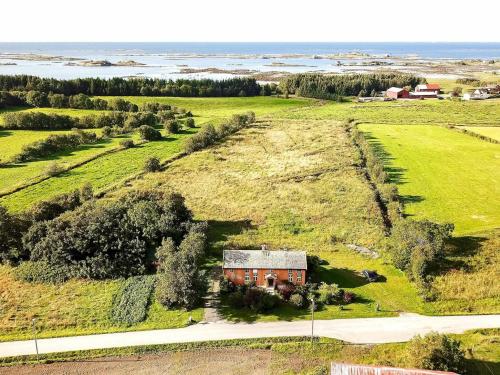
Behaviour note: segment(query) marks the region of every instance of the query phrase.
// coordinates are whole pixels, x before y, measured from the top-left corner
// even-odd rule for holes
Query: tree
[[[27,104],[36,107],[43,107],[47,106],[48,103],[47,94],[39,91],[35,91],[33,90],[28,92],[26,96],[26,100]]]
[[[144,171],[147,172],[156,172],[160,170],[161,168],[161,163],[158,157],[151,157],[147,159],[144,166]]]
[[[160,132],[152,127],[148,125],[143,125],[139,127],[139,132],[141,139],[147,140],[150,141],[160,140],[162,136]]]
[[[431,333],[424,337],[416,336],[407,344],[405,356],[407,366],[415,368],[455,372],[463,374],[465,371],[465,358],[464,353],[460,347],[460,342],[447,336],[436,333]]]
[[[195,126],[195,121],[192,117],[188,117],[185,122],[185,125],[189,128],[194,128]]]
[[[2,206],[0,206],[0,262],[5,263],[5,262],[12,263],[18,262],[20,260],[26,258],[26,254],[23,250],[21,245],[20,234],[24,229],[23,222],[17,217],[11,214]]]
[[[195,259],[184,251],[178,250],[172,252],[172,242],[169,241],[164,243],[157,251],[157,258],[162,260],[159,267],[158,280],[156,292],[157,298],[160,303],[169,308],[176,307],[191,309],[198,305],[202,297],[206,290],[206,283]]]

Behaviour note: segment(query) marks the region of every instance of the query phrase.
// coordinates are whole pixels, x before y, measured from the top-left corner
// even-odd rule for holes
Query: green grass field
[[[466,127],[459,127],[484,136],[486,136],[496,140],[500,141],[500,126],[480,127],[470,127],[464,126]]]
[[[342,127],[335,121],[306,121],[270,120],[239,133],[220,146],[197,153],[175,162],[162,174],[145,176],[131,187],[154,186],[181,192],[197,219],[209,221],[213,253],[220,260],[220,249],[231,246],[257,248],[264,242],[274,249],[282,247],[307,250],[310,254],[318,254],[329,263],[322,270],[320,275],[323,280],[353,291],[358,295],[358,300],[341,312],[337,306],[327,307],[317,312],[318,319],[395,315],[397,311],[425,312],[425,307],[413,287],[404,275],[380,259],[374,260],[363,257],[346,248],[345,243],[357,243],[379,250],[384,238],[381,216],[368,186],[353,164],[359,157]],[[258,321],[303,319],[308,317],[308,311],[284,307],[267,314],[256,314],[246,310],[236,310],[225,306],[222,310],[223,317],[236,321]],[[375,269],[387,278],[386,282],[369,284],[358,275],[362,269]],[[376,312],[376,304],[380,305],[382,311]],[[128,189],[113,193],[118,196]]]
[[[191,312],[165,309],[155,302],[149,309],[146,320],[130,328],[112,323],[109,317],[113,294],[117,291],[123,281],[119,280],[109,281],[90,281],[72,280],[61,285],[39,284],[32,284],[15,280],[12,268],[0,266],[0,287],[2,299],[0,322],[0,340],[27,339],[32,338],[31,325],[32,318],[37,318],[38,337],[49,337],[80,334],[90,334],[104,331],[109,332],[131,330],[141,330],[161,327],[168,328],[181,327],[187,325],[189,314],[197,321],[201,320],[203,315],[202,309],[196,309]]]
[[[328,102],[325,106],[308,108],[300,111],[288,112],[282,115],[288,118],[307,119],[329,119],[344,120],[353,118],[363,123],[370,123],[381,124],[385,123],[396,124],[437,124],[468,125],[472,126],[479,125],[499,125],[500,111],[500,99],[465,102],[461,101],[439,100],[414,100],[390,102],[364,103],[344,103]]]
[[[363,131],[373,145],[384,151],[388,170],[394,182],[398,184],[399,190],[405,202],[405,213],[418,219],[427,218],[441,223],[450,222],[456,224],[455,234],[460,235],[493,229],[500,225],[500,191],[499,187],[500,173],[500,146],[441,127],[421,125],[395,125],[363,124],[358,127]]]

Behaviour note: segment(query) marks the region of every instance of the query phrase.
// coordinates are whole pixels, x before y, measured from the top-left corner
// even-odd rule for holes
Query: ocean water
[[[99,77],[117,77],[140,76],[166,78],[202,78],[206,77],[220,79],[244,74],[243,69],[255,72],[333,72],[368,71],[379,67],[365,64],[379,58],[397,68],[401,62],[400,58],[408,58],[414,60],[437,60],[476,59],[487,60],[500,58],[500,43],[0,43],[0,74],[27,74],[58,78]],[[138,66],[78,66],[79,61],[68,61],[69,58],[85,60],[105,60],[115,63],[120,61],[131,60],[144,65]],[[352,52],[371,55],[363,58],[358,57],[318,58],[325,55],[346,54]],[[37,57],[23,58],[27,54],[53,56],[49,61]],[[213,71],[195,71],[209,68]]]

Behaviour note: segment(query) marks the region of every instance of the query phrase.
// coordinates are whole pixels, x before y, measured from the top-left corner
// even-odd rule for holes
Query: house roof
[[[290,251],[250,250],[224,250],[224,263],[223,268],[235,268],[258,269],[307,269],[307,264],[306,253],[303,251]]]
[[[403,88],[393,87],[390,88],[386,91],[389,92],[394,92],[398,93],[404,90]]]
[[[415,87],[418,89],[425,89],[434,90],[438,90],[440,89],[440,85],[436,83],[432,83],[428,84],[420,84]]]

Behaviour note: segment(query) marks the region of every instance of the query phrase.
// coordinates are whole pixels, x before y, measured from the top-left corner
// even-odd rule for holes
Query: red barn
[[[436,83],[431,83],[429,84],[420,84],[416,86],[415,91],[418,92],[434,92],[437,94],[441,93],[440,92],[440,85]]]
[[[394,99],[403,98],[408,98],[409,96],[409,91],[403,88],[391,87],[386,92],[386,97]]]
[[[306,279],[307,261],[305,251],[271,251],[264,249],[262,250],[224,250],[223,258],[223,270],[224,276],[237,285],[247,284],[253,282],[256,286],[274,290],[279,283],[287,282],[291,282],[296,285],[301,285],[305,284]]]

